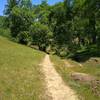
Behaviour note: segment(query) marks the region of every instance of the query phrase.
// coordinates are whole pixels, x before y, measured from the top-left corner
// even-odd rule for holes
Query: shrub
[[[30,28],[30,33],[32,37],[32,40],[34,45],[38,45],[40,50],[45,51],[47,46],[48,46],[49,42],[49,38],[52,33],[52,31],[51,33],[47,25],[42,24],[38,22],[34,23],[33,24]]]
[[[30,35],[28,31],[21,31],[23,32],[19,32],[21,33],[17,35],[17,40],[18,42],[23,44],[28,45],[30,44],[32,40]]]

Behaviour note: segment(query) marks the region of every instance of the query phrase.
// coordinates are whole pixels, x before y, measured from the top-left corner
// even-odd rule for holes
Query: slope
[[[41,69],[39,65],[38,67],[38,62],[39,64],[44,56],[44,53],[37,51],[34,50],[30,48],[26,47],[25,46],[14,43],[8,40],[7,39],[0,36],[0,100],[45,100],[44,90],[45,92],[43,81],[43,75],[40,70]]]

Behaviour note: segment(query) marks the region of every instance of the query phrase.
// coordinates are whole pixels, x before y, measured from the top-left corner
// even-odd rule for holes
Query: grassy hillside
[[[40,71],[41,68],[40,68],[39,64],[44,56],[44,53],[37,51],[34,50],[30,48],[26,47],[22,45],[17,44],[7,40],[7,39],[0,36],[0,100],[45,100],[44,91],[44,84],[41,82],[45,81],[43,80],[43,76],[41,72]]]
[[[74,79],[71,77],[71,75],[73,72],[85,73],[93,76],[97,79],[100,80],[100,58],[98,58],[99,60],[99,62],[92,61],[88,61],[82,64],[82,67],[80,67],[78,63],[70,60],[69,63],[72,65],[74,65],[74,67],[67,67],[68,65],[64,63],[64,61],[58,57],[56,56],[51,56],[51,60],[52,60],[55,66],[55,68],[57,71],[62,77],[66,84],[73,88],[77,93],[79,95],[80,99],[81,100],[100,100],[100,83],[96,84],[92,84],[90,83],[91,84],[84,83],[76,80],[72,80]]]

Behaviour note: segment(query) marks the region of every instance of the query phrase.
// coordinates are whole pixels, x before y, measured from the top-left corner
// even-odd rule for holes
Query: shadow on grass
[[[83,51],[77,52],[71,56],[69,57],[72,59],[78,62],[84,62],[88,60],[92,57],[100,57],[100,48],[94,47],[91,47],[87,48],[87,49]]]

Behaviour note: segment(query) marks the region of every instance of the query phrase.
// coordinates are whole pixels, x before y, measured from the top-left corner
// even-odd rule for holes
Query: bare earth
[[[53,65],[50,60],[49,55],[46,55],[42,64],[43,68],[43,72],[45,76],[46,86],[48,93],[49,96],[51,96],[52,100],[78,100],[78,98],[74,91],[68,86],[64,84],[63,80],[62,79],[59,74],[58,74],[53,66]]]

